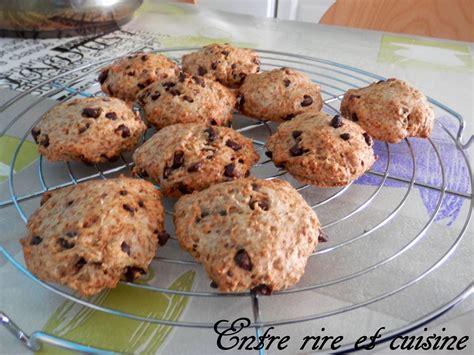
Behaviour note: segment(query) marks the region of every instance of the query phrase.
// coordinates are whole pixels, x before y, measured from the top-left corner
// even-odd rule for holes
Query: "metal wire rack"
[[[317,212],[323,223],[322,227],[330,236],[330,242],[312,254],[302,281],[293,288],[280,291],[269,297],[260,296],[247,292],[225,294],[217,292],[202,282],[191,291],[179,291],[160,284],[124,283],[128,286],[166,294],[188,297],[210,307],[217,302],[242,302],[248,300],[253,327],[258,335],[270,326],[281,326],[313,322],[320,324],[339,317],[357,317],[361,309],[376,307],[384,302],[403,302],[405,292],[427,281],[430,286],[435,282],[429,277],[443,268],[449,268],[449,262],[466,233],[472,214],[472,170],[465,150],[474,141],[473,137],[463,144],[464,119],[452,109],[433,99],[429,98],[438,116],[445,116],[453,120],[458,126],[455,133],[443,122],[437,120],[435,130],[436,136],[443,136],[443,142],[456,152],[456,157],[463,166],[469,182],[464,190],[451,187],[451,175],[441,142],[434,138],[423,141],[423,148],[432,151],[432,164],[439,179],[434,182],[423,178],[424,165],[420,165],[417,155],[420,149],[420,140],[408,139],[397,145],[377,144],[375,148],[380,159],[364,176],[370,183],[358,181],[340,189],[319,189],[312,186],[299,184],[283,171],[278,170],[262,153],[265,139],[276,128],[272,123],[260,122],[236,115],[233,125],[236,130],[250,137],[262,158],[251,174],[266,179],[280,178],[289,180]],[[27,122],[27,128],[14,153],[8,181],[10,198],[0,202],[0,209],[13,205],[25,224],[31,209],[27,207],[44,192],[98,178],[104,179],[129,172],[133,164],[129,155],[122,155],[118,162],[87,167],[75,163],[51,164],[40,157],[34,165],[37,181],[26,185],[21,173],[15,174],[13,167],[34,123],[27,113],[33,111],[48,98],[64,101],[72,97],[101,95],[99,85],[95,79],[100,68],[111,60],[105,60],[80,67],[51,79],[12,98],[0,108],[0,112],[17,107],[23,99],[40,87],[49,87],[48,93],[37,97],[14,115],[0,134],[4,135],[17,124]],[[350,88],[364,86],[383,77],[355,68],[325,60],[299,55],[259,50],[263,71],[283,66],[303,71],[321,86],[325,112],[336,114],[344,92]],[[369,285],[362,296],[358,290],[361,284],[374,281],[383,284],[379,270],[401,268],[415,258],[414,250],[435,235],[435,227],[444,203],[449,197],[470,205],[457,222],[457,231],[451,239],[437,248],[438,254],[408,276],[389,283],[372,293]],[[163,325],[209,329],[219,319],[210,314],[208,320],[193,319],[173,320],[148,317],[105,306],[38,279],[0,243],[0,254],[31,281],[62,297],[94,310],[119,317]],[[355,269],[348,264],[373,243],[374,248],[388,242],[384,238],[391,226],[404,218],[404,210],[412,204],[415,191],[430,192],[433,205],[415,234],[404,237],[385,253],[368,255],[367,260]],[[471,295],[474,287],[470,279],[462,290],[456,290],[410,319],[387,330],[380,342],[417,328],[438,317]],[[42,342],[82,352],[102,352],[107,350],[84,344],[78,344],[51,334],[38,331],[28,336],[1,312],[1,323],[30,350],[38,350]],[[289,310],[275,316],[265,312],[275,304],[290,302],[292,298],[304,301],[315,297],[315,291],[332,296],[342,293],[359,295],[351,302],[331,305],[325,309],[307,307],[303,314]],[[160,249],[151,268],[175,267],[192,269],[201,272],[201,267],[177,247],[176,239],[172,238],[169,249]],[[178,62],[183,54],[196,48],[158,49]],[[345,258],[336,271],[329,272],[327,277],[318,277],[318,270],[330,270],[325,266]],[[371,207],[380,199],[390,199],[389,207],[383,211]],[[167,227],[172,229],[171,220],[173,201],[165,201],[168,216]],[[405,173],[401,175],[396,154],[402,152]],[[368,220],[361,228],[348,227],[349,222]],[[342,352],[353,349],[350,341],[338,350]],[[222,310],[216,316],[227,316]]]

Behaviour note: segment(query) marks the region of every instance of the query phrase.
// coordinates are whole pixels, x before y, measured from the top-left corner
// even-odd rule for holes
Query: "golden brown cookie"
[[[236,102],[235,96],[229,89],[214,81],[201,77],[180,73],[179,76],[152,84],[144,90],[138,96],[138,100],[144,111],[147,121],[158,129],[174,124],[181,123],[199,123],[211,125],[230,126],[232,119],[232,112]]]
[[[193,75],[199,75],[219,82],[228,87],[234,88],[240,86],[247,75],[259,72],[260,68],[260,62],[255,51],[245,48],[237,48],[227,44],[211,44],[195,52],[183,56],[182,61],[183,70]]]
[[[308,77],[297,71],[285,68],[281,68],[259,74],[252,74],[247,76],[239,91],[237,106],[240,112],[248,116],[263,120],[270,120],[278,122],[290,120],[298,114],[310,111],[314,112],[320,111],[322,107],[322,100],[319,86],[311,81]]]
[[[362,126],[374,139],[396,144],[406,137],[419,137],[426,138],[430,136],[434,120],[434,113],[425,96],[406,82],[393,78],[381,81],[360,89],[351,89],[346,92],[341,103],[341,114]]]
[[[163,245],[168,237],[163,228],[164,212],[160,200],[160,192],[150,183],[140,179],[118,178],[107,180],[93,180],[45,194],[42,200],[42,205],[30,218],[27,225],[28,233],[21,242],[27,267],[35,275],[44,281],[49,281],[68,286],[86,296],[95,294],[106,288],[115,287],[122,276],[131,282],[145,272],[154,256],[158,244]]]
[[[90,164],[99,163],[116,159],[122,151],[131,150],[137,143],[140,137],[146,129],[146,125],[128,105],[120,99],[104,97],[91,97],[93,98],[76,99],[55,106],[44,115],[36,126],[32,129],[31,133],[38,146],[38,151],[49,160],[56,161],[78,160]]]
[[[176,196],[202,190],[213,184],[246,176],[252,167],[260,158],[253,148],[252,141],[230,128],[224,127],[210,127],[200,124],[177,124],[163,128],[136,150],[133,157],[135,164],[134,173],[144,176],[149,176],[160,184],[160,189],[165,196]]]
[[[299,193],[285,181],[277,180],[260,180],[253,177],[214,185],[205,190],[180,198],[176,205],[174,218],[177,237],[181,246],[204,265],[205,270],[221,291],[228,292],[251,290],[264,294],[289,287],[297,283],[303,274],[309,255],[315,250],[320,232],[318,218]]]
[[[110,96],[117,97],[126,101],[134,101],[138,92],[154,82],[160,80],[170,78],[177,75],[179,71],[178,65],[165,56],[160,54],[139,52],[117,60],[111,64],[102,69],[98,79],[101,85],[102,91]]]
[[[308,113],[297,116],[290,121],[280,125],[277,130],[267,141],[266,145],[269,155],[277,166],[285,168],[290,174],[300,181],[322,187],[344,186],[360,176],[371,167],[375,160],[372,139],[361,127],[349,120],[345,119],[338,115],[330,116],[322,112]]]

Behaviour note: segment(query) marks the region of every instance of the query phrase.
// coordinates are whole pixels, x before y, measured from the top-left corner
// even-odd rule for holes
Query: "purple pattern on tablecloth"
[[[442,160],[445,171],[447,189],[458,192],[469,193],[471,188],[469,175],[465,160],[462,155],[455,147],[452,140],[444,130],[435,124],[432,139],[438,150]],[[416,181],[438,187],[442,187],[442,178],[439,160],[433,147],[427,139],[409,139],[416,158]],[[390,146],[391,160],[389,170],[390,175],[410,180],[413,173],[411,155],[407,144],[403,142]],[[450,226],[457,218],[466,199],[454,195],[446,194],[435,220],[439,221],[443,220]],[[440,196],[440,192],[427,188],[415,186],[420,192],[423,203],[429,215],[433,214]],[[387,151],[385,143],[376,141],[374,147],[375,152],[379,155],[379,159],[373,167],[374,171],[384,172],[387,161]],[[355,184],[368,185],[379,185],[381,181],[380,177],[367,174],[357,180]],[[438,121],[443,123],[454,135],[457,131],[457,125],[448,117],[438,117]],[[384,186],[407,188],[408,184],[388,179]]]

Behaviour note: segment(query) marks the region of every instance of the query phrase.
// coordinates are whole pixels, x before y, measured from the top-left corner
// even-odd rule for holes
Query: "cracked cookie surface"
[[[130,107],[123,101],[116,98],[101,97],[75,99],[58,105],[46,112],[37,125],[32,129],[31,133],[38,146],[39,153],[52,161],[64,161],[73,160],[82,161],[88,164],[100,163],[118,158],[120,153],[132,149],[137,143],[140,137],[146,129],[146,125]]]
[[[357,123],[362,127],[375,139],[391,143],[397,143],[408,137],[418,137],[425,138],[430,137],[434,121],[434,113],[424,94],[404,81],[392,78],[384,81],[380,81],[360,89],[351,89],[346,92],[341,103],[341,112],[343,116]]]
[[[236,100],[235,95],[227,88],[212,80],[197,76],[192,76],[188,74],[181,73],[177,77],[155,83],[149,86],[138,95],[138,100],[142,107],[147,121],[158,129],[174,124],[181,123],[200,123],[209,125],[230,126],[232,119],[232,114]]]
[[[160,184],[160,189],[165,196],[178,196],[196,191],[202,190],[213,184],[240,178],[246,176],[253,165],[258,161],[259,157],[253,148],[252,141],[230,128],[215,126],[207,126],[200,124],[177,124],[163,128],[137,149],[133,156],[135,164],[134,173],[144,176],[148,176]]]
[[[237,101],[237,107],[239,111],[248,116],[262,120],[269,120],[278,122],[287,121],[299,114],[310,111],[320,111],[322,107],[322,99],[320,93],[320,86],[314,83],[305,75],[297,71],[285,68],[281,68],[259,74],[254,74],[248,75],[239,90],[239,95]]]
[[[297,116],[291,121],[282,123],[277,130],[266,142],[267,153],[272,159],[276,166],[284,168],[299,181],[323,187],[344,186],[360,176],[371,167],[375,160],[372,138],[357,124],[338,115],[330,116],[322,112],[316,113],[307,113]]]
[[[209,79],[217,81],[228,87],[234,88],[240,86],[247,75],[259,72],[260,68],[260,62],[255,51],[245,48],[238,48],[225,44],[212,44],[202,48],[195,52],[183,56],[182,60],[183,66],[183,70],[193,75],[198,75],[203,76]]]
[[[304,272],[308,257],[315,250],[320,232],[318,218],[299,193],[284,180],[261,180],[254,178],[246,178],[211,186],[203,191],[181,197],[176,205],[174,218],[177,237],[181,247],[187,251],[197,260],[202,263],[209,276],[221,291],[228,292],[251,290],[263,294],[269,294],[274,291],[290,287],[299,281]]]
[[[43,194],[42,206],[30,217],[27,226],[27,235],[20,241],[23,247],[24,257],[28,269],[40,279],[68,286],[86,296],[95,294],[106,288],[115,287],[122,276],[131,282],[145,272],[155,254],[158,244],[164,244],[169,236],[163,231],[164,212],[160,200],[160,193],[152,184],[143,180],[122,177],[108,180],[94,180]]]
[[[170,59],[163,55],[159,54],[141,52],[119,59],[102,69],[98,79],[101,85],[102,91],[111,96],[119,98],[130,102],[134,101],[139,91],[156,81],[176,76],[179,72],[179,67]]]

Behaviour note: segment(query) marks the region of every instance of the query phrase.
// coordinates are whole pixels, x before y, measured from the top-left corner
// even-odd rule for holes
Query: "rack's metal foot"
[[[25,346],[29,349],[33,351],[38,351],[40,348],[40,344],[33,339],[32,339],[19,328],[6,314],[0,311],[0,321],[3,326],[12,334]]]

